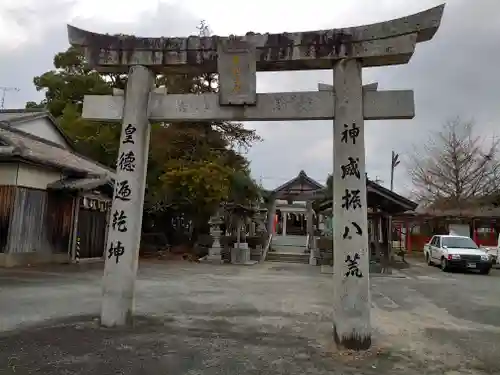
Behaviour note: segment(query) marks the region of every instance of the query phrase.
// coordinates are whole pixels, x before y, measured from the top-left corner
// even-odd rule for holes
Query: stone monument
[[[101,323],[107,326],[124,325],[133,312],[134,290],[137,267],[149,137],[148,121],[270,121],[335,119],[333,147],[334,159],[334,239],[335,259],[334,266],[333,337],[340,347],[360,350],[371,346],[369,271],[366,199],[364,120],[409,119],[414,118],[414,98],[412,90],[394,91],[362,90],[361,68],[408,63],[418,43],[432,39],[439,27],[444,9],[442,5],[414,15],[372,25],[318,31],[271,34],[248,33],[244,36],[169,38],[142,38],[124,35],[102,35],[67,26],[71,45],[84,48],[89,64],[99,72],[129,73],[126,95],[84,96],[83,117],[90,120],[122,122],[122,129],[112,210],[112,221],[109,226],[103,288]],[[312,70],[312,69],[333,69],[334,87],[332,91],[277,93],[256,93],[256,71]],[[155,73],[174,74],[187,72],[219,73],[219,92],[200,95],[158,93],[152,90]]]
[[[212,216],[209,222],[210,228],[210,233],[213,239],[213,242],[210,249],[208,254],[204,260],[209,262],[221,264],[223,263],[221,252],[221,248],[220,237],[222,232],[220,226],[223,222],[222,217],[221,219],[220,215],[218,211],[214,216]]]

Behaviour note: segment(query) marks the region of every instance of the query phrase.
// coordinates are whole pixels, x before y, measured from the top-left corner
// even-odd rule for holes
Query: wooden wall
[[[107,224],[107,215],[106,211],[95,210],[91,210],[87,208],[80,208],[78,222],[78,229],[77,234],[80,238],[80,258],[98,258],[103,256],[106,244],[105,244]]]
[[[25,253],[32,252],[55,253],[68,253],[72,230],[72,213],[74,197],[61,192],[51,192],[31,188],[8,186],[0,186],[0,249],[7,253]]]
[[[68,253],[69,246],[72,237],[73,217],[73,206],[75,203],[76,198],[74,196],[60,192],[48,192],[48,210],[47,214],[48,218],[48,222],[46,228],[49,242],[54,253]]]
[[[0,253],[6,252],[9,231],[12,213],[14,205],[16,188],[15,186],[0,186]]]
[[[47,219],[46,221],[47,207],[47,192],[42,190],[37,190],[29,188],[17,187],[14,208],[12,213],[8,244],[6,253],[16,253],[39,252],[50,253],[50,247],[47,238],[46,231]]]

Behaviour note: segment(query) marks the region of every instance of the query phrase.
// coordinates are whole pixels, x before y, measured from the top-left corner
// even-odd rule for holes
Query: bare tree
[[[443,208],[460,208],[475,198],[486,196],[498,190],[498,177],[500,173],[500,166],[499,157],[500,145],[499,140],[495,136],[483,137],[476,135],[474,121],[462,121],[459,117],[446,122],[440,131],[433,132],[426,143],[416,147],[409,161],[408,170],[414,186],[414,194],[418,201],[423,204],[439,206]]]

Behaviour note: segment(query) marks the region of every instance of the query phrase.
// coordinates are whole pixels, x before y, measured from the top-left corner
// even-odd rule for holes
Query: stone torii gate
[[[100,72],[129,73],[126,92],[110,96],[85,96],[83,114],[86,119],[122,122],[122,128],[111,220],[108,231],[101,317],[101,323],[106,326],[125,325],[133,313],[135,284],[140,240],[150,131],[149,121],[175,122],[224,120],[228,121],[315,120],[335,119],[333,148],[334,160],[334,247],[335,251],[334,282],[334,338],[339,346],[352,349],[367,349],[371,344],[369,269],[365,167],[364,120],[393,119],[410,119],[414,117],[414,99],[412,91],[378,91],[373,87],[362,89],[361,68],[408,63],[418,42],[430,41],[438,29],[445,5],[407,17],[365,26],[317,31],[274,34],[248,33],[244,36],[168,38],[145,38],[97,34],[68,26],[69,41],[73,46],[82,47],[91,66]],[[314,92],[256,93],[256,71],[285,71],[333,68],[334,88]],[[190,94],[179,95],[160,93],[153,89],[156,74],[219,72],[219,92],[200,95]]]

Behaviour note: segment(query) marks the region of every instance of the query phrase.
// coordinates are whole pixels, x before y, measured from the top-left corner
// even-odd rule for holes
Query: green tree
[[[45,108],[56,118],[59,124],[67,134],[74,142],[77,150],[83,154],[108,166],[114,166],[117,155],[120,132],[120,124],[98,123],[86,121],[81,118],[84,95],[90,94],[101,95],[111,95],[113,87],[123,87],[125,80],[124,76],[116,75],[102,75],[89,67],[83,56],[77,49],[70,47],[67,51],[56,54],[54,58],[54,69],[34,78],[34,83],[37,90],[45,92],[45,98],[40,103],[30,102],[26,104],[26,108]]]
[[[165,193],[173,203],[172,204],[173,208],[188,213],[194,214],[194,216],[202,215],[207,212],[211,212],[218,206],[220,202],[227,200],[229,195],[231,175],[234,171],[221,163],[217,155],[210,155],[210,160],[193,160],[189,161],[181,160],[172,160],[168,164],[172,168],[163,172],[160,178]]]
[[[251,178],[247,160],[228,146],[229,142],[216,130],[202,126],[184,126],[180,124],[173,124],[167,127],[161,127],[156,131],[155,141],[152,145],[148,176],[148,190],[146,207],[151,211],[156,212],[160,219],[168,221],[170,217],[181,213],[195,224],[198,228],[208,221],[210,216],[221,202],[235,202],[239,204],[246,205],[257,198],[260,192]],[[198,233],[195,229],[192,241],[196,239]]]
[[[246,192],[250,198],[257,191],[249,188],[251,179],[247,160],[234,149],[247,148],[260,139],[253,130],[245,129],[242,123],[228,122],[192,122],[188,123],[152,123],[152,131],[146,194],[146,210],[162,217],[165,224],[172,215],[185,215],[195,222],[206,221],[218,203],[228,199],[244,201]],[[88,94],[101,95],[111,95],[113,88],[125,89],[128,75],[102,74],[90,68],[83,55],[76,49],[70,48],[54,57],[54,69],[34,78],[34,83],[37,90],[45,92],[45,99],[39,103],[27,102],[26,108],[46,108],[56,119],[75,144],[78,151],[93,159],[111,167],[115,166],[118,150],[121,125],[102,122],[90,122],[81,118],[84,96]],[[218,78],[216,74],[189,75],[158,75],[156,82],[157,87],[167,86],[169,94],[218,92]]]

